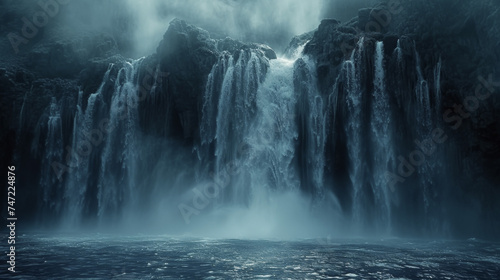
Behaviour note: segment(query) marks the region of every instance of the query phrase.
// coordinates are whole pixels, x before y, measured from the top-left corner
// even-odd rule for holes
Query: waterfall
[[[154,102],[157,101],[157,92],[159,82],[160,70],[160,64],[158,63],[155,69],[153,83],[149,92],[149,94],[153,96],[153,100]]]
[[[24,130],[25,122],[25,106],[27,98],[28,93],[25,93],[23,100],[23,102],[20,110],[19,119],[19,135]],[[32,88],[31,86],[30,93],[32,92]]]
[[[403,50],[401,46],[401,39],[397,39],[397,45],[393,52],[388,66],[390,70],[387,72],[391,74],[391,79],[387,80],[394,86],[396,96],[396,100],[399,107],[404,109],[404,117],[407,122],[411,122],[414,118],[412,114],[413,110],[412,105],[413,95],[407,94],[407,83],[409,78],[409,74],[406,69],[408,62],[403,59]]]
[[[250,195],[254,198],[254,203],[266,203],[270,192],[274,190],[293,190],[298,188],[298,182],[292,164],[295,140],[297,136],[297,129],[294,120],[296,99],[293,89],[293,62],[281,58],[270,61],[270,66],[264,82],[259,87],[256,97],[256,105],[257,109],[255,118],[250,122],[244,138],[246,146],[246,158],[242,158],[242,166],[249,174],[251,191]]]
[[[417,82],[416,91],[415,89],[416,97],[417,102],[418,100],[417,109],[417,119],[421,125],[422,129],[422,133],[419,135],[423,135],[423,133],[429,133],[431,129],[432,121],[432,112],[430,100],[430,96],[428,82],[424,78],[421,67],[420,57],[418,53],[414,42],[413,41],[414,54],[416,62]]]
[[[373,157],[374,164],[372,170],[373,180],[374,204],[380,209],[381,213],[378,213],[380,220],[378,224],[382,228],[390,226],[390,198],[389,200],[390,191],[386,181],[385,175],[387,170],[394,170],[395,166],[393,135],[393,118],[391,112],[390,98],[386,89],[385,82],[384,51],[383,42],[376,42],[374,77],[374,88],[371,115],[371,126]]]
[[[374,77],[375,97],[376,101],[379,98],[383,98],[388,99],[384,96],[385,90],[386,92],[385,85],[384,60],[384,47],[383,42],[380,41],[376,43],[376,49],[374,58],[375,62],[375,73]]]
[[[325,137],[325,117],[323,101],[316,87],[315,64],[307,58],[299,59],[302,70],[306,73],[301,84],[305,86],[302,96],[298,97],[294,87],[294,60],[280,58],[270,61],[268,66],[262,63],[262,58],[252,51],[240,51],[238,59],[226,53],[221,56],[209,75],[204,98],[202,123],[200,128],[201,142],[206,145],[215,141],[215,164],[214,169],[216,174],[222,173],[228,164],[237,164],[243,171],[232,178],[231,189],[226,191],[232,195],[226,201],[248,204],[257,201],[265,201],[268,193],[277,190],[297,190],[300,184],[293,165],[298,134],[296,122],[298,98],[306,104],[308,109],[304,115],[307,143],[304,160],[310,173],[311,183],[315,193],[321,194],[323,187],[324,153]]]
[[[85,205],[89,203],[86,199],[89,199],[87,194],[92,174],[92,165],[96,163],[90,159],[92,154],[96,154],[95,150],[100,143],[92,142],[93,132],[98,126],[99,119],[100,115],[98,111],[97,105],[102,103],[104,85],[108,82],[110,73],[114,65],[110,64],[104,75],[102,83],[96,92],[89,95],[85,110],[83,110],[83,92],[80,90],[78,94],[78,99],[76,107],[76,112],[73,121],[73,130],[71,146],[68,157],[70,157],[69,167],[71,168],[67,179],[64,196],[66,203],[65,223],[70,226],[79,224],[85,211]]]
[[[435,89],[435,96],[434,94],[436,113],[436,114],[438,118],[441,112],[441,97],[442,99],[441,92],[441,72],[442,62],[441,57],[440,57],[437,64],[434,69],[434,82],[435,86],[434,91]]]
[[[349,58],[342,63],[332,91],[326,101],[319,89],[316,63],[308,56],[268,60],[259,50],[243,49],[234,53],[222,52],[208,75],[200,103],[199,143],[193,150],[193,169],[183,175],[175,174],[175,159],[165,158],[178,152],[165,152],[170,144],[167,134],[154,132],[167,126],[169,114],[160,113],[164,109],[175,115],[174,100],[166,94],[160,80],[160,66],[151,72],[152,84],[142,108],[138,105],[143,59],[109,65],[97,90],[89,95],[79,90],[69,147],[62,148],[62,126],[60,105],[54,97],[37,130],[32,151],[40,153],[37,145],[46,130],[44,163],[68,160],[69,173],[64,181],[57,181],[53,175],[42,176],[40,184],[44,185],[42,210],[62,213],[66,226],[78,225],[92,217],[102,224],[140,215],[142,210],[151,210],[147,202],[174,200],[210,181],[216,183],[219,188],[210,198],[211,214],[231,216],[220,212],[229,207],[262,223],[267,211],[272,211],[276,220],[289,218],[290,213],[277,208],[292,202],[302,204],[293,211],[331,211],[336,214],[343,210],[356,230],[370,229],[382,233],[391,233],[394,202],[399,197],[387,184],[387,171],[397,170],[396,154],[400,152],[398,133],[403,123],[396,118],[405,114],[417,126],[408,130],[412,138],[427,135],[436,121],[433,105],[440,101],[441,59],[434,67],[433,87],[429,89],[415,45],[413,61],[403,61],[399,42],[391,57],[385,58],[384,42],[361,38]],[[432,197],[436,195],[435,187],[437,183],[436,161],[428,160],[417,168],[414,180],[423,188],[419,191],[424,215],[431,215],[435,209]],[[395,67],[402,72],[401,76],[413,79],[402,83],[390,81],[389,67]],[[140,175],[151,168],[165,173],[146,183]],[[59,188],[60,202],[51,204],[49,199]],[[147,109],[157,101],[154,114]],[[148,190],[163,198],[152,198]],[[403,112],[395,106],[412,109]],[[430,91],[436,93],[431,101]],[[153,153],[155,159],[147,163]],[[311,216],[302,216],[306,221]]]
[[[87,188],[87,182],[90,176],[89,171],[90,160],[88,156],[84,157],[73,158],[72,167],[75,169],[70,173],[65,192],[65,196],[68,202],[66,215],[69,222],[72,223],[78,223],[81,217],[83,205]],[[80,90],[76,114],[75,115],[73,124],[74,128],[72,139],[72,147],[75,149],[84,148],[78,146],[81,141],[85,141],[87,134],[88,136],[93,128],[94,106],[98,97],[99,93],[91,94],[88,99],[85,114],[82,113],[82,101],[81,99],[82,93]]]
[[[139,161],[138,147],[138,113],[137,109],[138,103],[138,70],[143,59],[139,59],[130,63],[126,62],[118,72],[113,91],[109,113],[108,135],[102,152],[100,174],[98,185],[98,210],[97,214],[100,219],[111,217],[120,217],[124,208],[135,206],[135,199],[140,196],[140,191],[137,186],[139,182],[137,173]]]
[[[352,52],[350,60],[344,61],[342,69],[343,80],[345,85],[345,95],[347,105],[345,119],[346,138],[348,153],[350,162],[349,175],[353,189],[353,218],[356,224],[361,223],[364,210],[364,205],[362,197],[363,193],[365,163],[362,148],[362,109],[364,97],[361,88],[360,72],[363,66],[362,56],[363,52],[364,38],[361,38],[356,49]]]
[[[217,103],[221,91],[222,83],[228,69],[228,64],[233,64],[233,57],[226,53],[225,53],[218,58],[218,62],[214,65],[208,77],[204,97],[202,112],[202,118],[200,126],[201,145],[207,145],[211,143],[215,140],[216,131],[217,123],[216,125],[217,111]]]
[[[413,41],[414,55],[416,61],[417,83],[415,91],[417,103],[415,107],[416,118],[418,126],[415,131],[418,138],[426,135],[429,135],[435,123],[433,118],[433,114],[430,101],[430,96],[428,83],[424,78],[421,67],[420,57],[418,53],[414,42]],[[424,160],[423,164],[419,168],[418,172],[422,178],[420,178],[422,189],[424,209],[426,215],[430,210],[434,194],[435,196],[433,187],[434,183],[434,176],[435,168],[434,170],[435,160]]]
[[[262,233],[278,225],[296,228],[288,223],[292,219],[300,219],[312,226],[325,227],[324,214],[330,211],[338,211],[338,203],[334,203],[331,195],[325,198],[323,175],[325,164],[325,105],[317,87],[316,66],[312,60],[306,57],[291,59],[281,57],[268,61],[255,51],[242,50],[234,56],[223,52],[209,74],[204,95],[200,131],[203,154],[213,158],[213,178],[222,178],[221,191],[219,195],[213,199],[215,205],[213,215],[223,215],[227,221],[233,221],[228,230],[241,232],[243,228],[246,234],[256,232]],[[310,211],[318,211],[316,218],[311,218]],[[304,191],[308,192],[311,196],[302,196]],[[217,211],[231,206],[231,210]],[[247,221],[242,224],[242,219]]]
[[[42,161],[42,173],[40,181],[40,185],[43,186],[42,195],[42,213],[59,214],[60,210],[60,205],[59,198],[61,197],[60,193],[61,183],[51,168],[53,162],[58,162],[62,161],[63,149],[61,113],[55,97],[52,97],[48,112],[48,117],[46,125],[46,136],[44,146],[44,151]]]
[[[326,136],[326,113],[324,109],[323,99],[317,87],[316,66],[314,62],[308,57],[304,57],[297,60],[295,72],[295,80],[295,90],[299,96],[298,112],[299,116],[299,161],[301,162],[300,169],[301,177],[303,188],[314,194],[317,198],[322,199],[324,188],[323,176],[325,165],[325,156],[324,156]]]
[[[311,40],[306,40],[306,41],[294,47],[294,48],[292,47],[288,50],[286,51],[286,55],[289,59],[294,61],[301,57],[303,53],[305,47],[310,41]]]
[[[64,191],[65,210],[65,221],[67,226],[78,225],[84,217],[95,215],[103,222],[108,218],[118,218],[127,207],[133,207],[139,191],[137,174],[140,157],[137,151],[139,147],[138,134],[138,72],[142,59],[130,62],[125,62],[121,68],[117,69],[116,65],[110,64],[97,91],[89,95],[84,110],[83,92],[79,92],[75,115],[73,121],[73,131],[71,139],[71,147],[68,148],[69,172]],[[116,76],[112,78],[111,74],[114,70],[118,70]]]
[[[203,116],[200,131],[202,145],[208,145],[215,140],[214,158],[215,156],[214,172],[218,175],[223,174],[229,165],[241,164],[239,162],[242,150],[249,146],[245,137],[248,131],[257,111],[257,91],[264,77],[268,66],[267,61],[260,57],[254,51],[242,50],[235,56],[225,53],[220,56],[218,62],[214,65],[208,78],[204,99],[202,112]],[[248,187],[239,186],[226,191],[232,194],[226,200],[243,202],[248,200]]]
[[[334,146],[331,151],[341,152],[345,149],[349,162],[347,170],[352,202],[351,207],[353,226],[358,230],[368,227],[384,233],[391,230],[391,191],[387,181],[386,174],[388,170],[393,170],[395,166],[394,136],[396,123],[394,121],[391,98],[386,85],[386,69],[383,42],[376,42],[374,48],[367,47],[365,39],[361,38],[351,54],[350,59],[343,62],[340,73],[329,96],[330,116],[336,118],[329,123]],[[341,186],[335,189],[345,192],[346,188]],[[371,82],[367,79],[371,77]]]
[[[397,42],[397,46],[394,51],[396,54],[396,56],[398,64],[401,64],[402,63],[403,55],[400,42],[400,39],[398,39]]]

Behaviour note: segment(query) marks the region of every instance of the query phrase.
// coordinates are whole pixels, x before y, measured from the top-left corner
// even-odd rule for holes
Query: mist
[[[438,0],[105,0],[0,0],[0,144],[0,166],[4,167],[2,214],[4,221],[4,265],[0,279],[128,279],[464,279],[496,279],[500,272],[500,148],[500,65],[500,0],[466,1]]]
[[[267,44],[278,52],[282,52],[293,36],[314,30],[323,18],[334,18],[342,21],[346,21],[356,16],[358,9],[373,4],[375,0],[336,0],[332,1],[322,0],[300,1],[291,0],[269,1],[262,0],[252,1],[228,0],[203,1],[193,0],[173,0],[167,1],[155,0],[143,1],[125,0],[120,2],[105,0],[95,0],[82,2],[72,2],[67,6],[63,16],[63,24],[69,32],[96,31],[111,33],[117,42],[123,54],[135,57],[145,56],[154,53],[171,20],[179,18],[209,31],[212,37],[221,38],[228,37],[247,42],[255,42]]]

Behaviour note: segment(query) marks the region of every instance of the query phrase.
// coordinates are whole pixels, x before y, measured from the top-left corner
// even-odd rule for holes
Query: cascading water
[[[2,101],[1,159],[8,172],[2,216],[7,219],[7,260],[9,270],[0,273],[24,279],[113,278],[227,279],[408,279],[412,278],[493,279],[500,274],[500,246],[494,242],[500,235],[500,163],[498,110],[498,64],[500,41],[494,5],[465,5],[406,0],[396,6],[386,1],[311,1],[303,7],[295,0],[286,7],[263,7],[241,1],[215,1],[216,5],[170,4],[130,5],[85,27],[88,11],[117,8],[114,2],[95,6],[66,5],[57,1],[27,5],[26,1],[5,1],[2,52],[12,45],[12,51],[0,54],[0,97]],[[328,14],[354,14],[358,16],[345,22],[331,18],[322,20],[313,31],[322,8],[331,8]],[[170,16],[188,17],[216,32],[212,33],[177,18],[171,21],[167,30],[162,30]],[[293,31],[310,31],[293,37],[281,55],[274,52]],[[46,13],[51,22],[26,43]],[[134,60],[141,52],[149,56]],[[296,12],[306,6],[305,15]],[[216,19],[224,11],[224,21]]]
[[[362,222],[364,209],[363,208],[364,204],[362,200],[364,180],[365,176],[365,162],[363,158],[362,144],[362,122],[361,122],[363,110],[364,98],[361,88],[361,83],[360,79],[362,63],[362,58],[364,43],[364,38],[361,38],[356,49],[352,52],[350,60],[344,61],[342,71],[346,100],[347,105],[346,109],[346,138],[347,146],[350,162],[350,166],[349,175],[353,190],[353,205],[352,209],[354,222],[358,224]]]
[[[47,130],[46,133],[46,139],[44,145],[44,155],[42,161],[42,174],[40,182],[41,186],[44,186],[42,196],[43,200],[42,205],[42,213],[55,213],[59,214],[61,210],[59,202],[60,195],[59,194],[61,183],[52,171],[51,168],[51,163],[55,161],[61,161],[63,156],[62,127],[61,115],[59,106],[57,103],[55,98],[53,97],[49,106],[48,119],[46,125]]]
[[[293,62],[280,58],[270,62],[270,66],[264,82],[260,86],[257,92],[255,103],[257,109],[255,118],[249,122],[244,138],[245,152],[241,160],[241,174],[236,186],[250,187],[249,195],[250,199],[249,207],[256,209],[268,209],[272,207],[273,193],[297,192],[299,186],[292,163],[294,155],[294,142],[297,136],[297,129],[294,120],[296,98],[294,95],[292,79],[293,75]],[[264,220],[266,213],[258,213],[256,218]],[[243,183],[248,178],[248,184]]]
[[[266,62],[253,51],[241,51],[237,58],[227,54],[222,55],[210,73],[204,98],[203,115],[200,131],[202,144],[214,144],[214,177],[222,177],[228,165],[237,166],[238,172],[232,174],[224,190],[229,196],[218,206],[231,205],[236,208],[230,211],[240,214],[228,218],[230,224],[238,225],[238,232],[244,231],[263,234],[289,223],[291,215],[295,215],[297,219],[305,219],[309,212],[307,202],[301,198],[300,179],[297,175],[296,155],[296,146],[298,135],[298,128],[296,123],[298,98],[304,99],[309,109],[306,119],[308,144],[305,157],[316,194],[323,193],[324,143],[325,125],[323,103],[316,86],[313,63],[305,58],[301,61],[306,69],[307,79],[303,83],[305,90],[303,96],[299,97],[294,87],[294,60],[279,58]],[[245,225],[241,224],[242,219],[246,221]],[[296,207],[290,208],[293,203]]]
[[[85,141],[92,138],[92,132],[98,125],[101,116],[99,108],[102,103],[103,90],[104,84],[108,81],[110,73],[114,65],[110,64],[103,78],[103,81],[96,93],[90,94],[87,100],[85,111],[83,109],[83,92],[79,91],[77,106],[73,124],[73,129],[71,151],[73,154],[69,165],[72,169],[68,176],[64,195],[66,202],[65,224],[71,226],[78,225],[81,221],[82,217],[85,213],[86,204],[88,204],[88,188],[90,183],[92,172],[92,167],[96,162],[92,159],[91,155],[93,147],[91,142]],[[73,156],[77,154],[77,153],[84,156]]]
[[[83,93],[79,91],[76,111],[73,122],[72,144],[68,149],[68,156],[71,160],[69,164],[70,168],[64,189],[65,213],[65,225],[71,226],[80,224],[84,217],[96,215],[104,222],[109,218],[118,218],[122,212],[134,205],[138,185],[136,178],[138,159],[136,151],[138,144],[137,140],[138,122],[137,104],[138,92],[138,71],[142,59],[130,63],[126,62],[122,68],[118,70],[116,79],[112,80],[110,75],[116,65],[110,64],[97,91],[89,95],[84,110]],[[112,87],[109,108],[106,102],[110,84]]]
[[[345,149],[349,162],[348,174],[352,203],[350,208],[354,229],[359,230],[369,228],[380,233],[390,233],[391,216],[391,190],[386,177],[387,171],[395,168],[394,134],[395,126],[390,94],[386,88],[386,71],[383,42],[375,42],[375,47],[371,49],[371,42],[366,42],[364,38],[360,38],[357,46],[352,52],[349,60],[344,61],[340,67],[341,71],[334,85],[333,90],[329,97],[330,111],[329,116],[334,119],[328,122],[329,129],[332,139],[333,151],[340,152]],[[338,191],[346,189],[341,186]]]
[[[396,55],[398,65],[399,64],[401,64],[403,59],[403,54],[402,52],[400,39],[398,39],[397,42],[397,46],[394,51]]]
[[[25,123],[25,107],[28,93],[25,93],[23,100],[23,102],[20,110],[19,119],[19,131],[22,131],[24,129]],[[21,134],[20,132],[19,134]]]
[[[434,78],[435,88],[434,86],[435,93],[434,97],[435,101],[436,115],[439,116],[441,112],[441,97],[442,99],[441,92],[441,74],[442,62],[441,57],[440,57],[436,66],[435,65],[434,74]]]
[[[304,57],[297,60],[295,72],[295,79],[301,80],[295,83],[295,90],[299,96],[298,112],[299,136],[299,161],[301,161],[300,170],[303,188],[314,194],[318,199],[322,199],[324,194],[324,189],[323,174],[325,166],[324,152],[326,139],[325,122],[326,115],[324,108],[323,99],[317,88],[316,68],[314,63],[309,57]]]
[[[245,142],[244,136],[249,128],[249,124],[256,114],[256,98],[257,90],[264,76],[267,66],[255,52],[242,50],[236,58],[231,55],[223,54],[218,64],[214,65],[209,77],[205,97],[201,130],[202,144],[209,144],[215,140],[215,159],[214,170],[215,174],[222,174],[229,164],[238,164],[240,154]],[[248,186],[242,186],[243,182],[235,184],[239,186],[228,190],[230,196],[226,201],[244,203],[248,198]]]
[[[418,53],[414,41],[414,54],[416,61],[417,82],[417,86],[415,91],[416,95],[416,99],[418,102],[417,114],[417,118],[420,122],[422,131],[421,131],[420,135],[427,134],[429,133],[431,128],[432,122],[432,112],[430,100],[430,95],[428,83],[424,78],[421,67],[420,58]]]
[[[72,163],[75,168],[74,172],[70,173],[64,196],[68,202],[67,205],[66,214],[67,222],[77,224],[80,222],[87,184],[89,173],[89,161],[87,157],[82,159],[77,159]],[[87,108],[84,114],[82,111],[82,98],[83,92],[79,90],[77,108],[73,123],[72,148],[76,148],[78,144],[93,128],[93,123],[92,123],[95,100],[98,93],[91,94],[87,102]],[[109,75],[109,68],[108,70],[105,76]]]
[[[151,129],[168,127],[149,122],[169,122],[168,116],[175,111],[173,97],[167,94],[159,76],[160,64],[156,66],[146,106],[159,102],[152,112],[140,111],[137,101],[139,95],[142,59],[118,66],[110,64],[97,91],[88,95],[86,102],[84,92],[79,92],[74,116],[69,157],[71,170],[66,177],[61,205],[43,207],[64,210],[65,225],[79,225],[88,217],[94,217],[103,224],[132,216],[140,209],[158,210],[171,208],[155,205],[185,199],[193,188],[195,198],[200,192],[200,186],[213,179],[219,188],[210,198],[211,208],[206,210],[207,217],[226,217],[220,220],[241,232],[254,232],[261,224],[269,227],[259,229],[259,234],[266,234],[297,218],[304,221],[313,220],[311,228],[323,223],[334,227],[340,224],[321,220],[344,215],[343,219],[350,219],[355,230],[374,229],[379,233],[390,233],[393,202],[398,196],[387,182],[386,172],[397,168],[396,154],[401,152],[396,132],[401,124],[394,115],[403,114],[409,119],[415,119],[417,126],[412,132],[414,137],[426,134],[435,122],[435,114],[430,102],[438,102],[441,61],[435,66],[433,91],[438,99],[432,100],[416,49],[412,58],[402,57],[403,49],[399,41],[391,58],[385,58],[384,43],[361,38],[349,59],[342,63],[332,92],[326,101],[318,89],[317,66],[313,60],[300,54],[303,46],[299,47],[294,58],[267,59],[260,50],[250,49],[222,53],[208,75],[200,108],[199,144],[193,170],[176,175],[175,159],[166,158],[169,143],[147,138]],[[58,104],[53,101],[50,108],[46,144],[49,148],[45,156],[48,161],[64,161],[62,143],[57,142],[61,121]],[[433,172],[434,160],[419,166],[417,180],[426,186],[421,191],[424,213],[431,213],[432,188],[437,182]],[[406,84],[391,81],[387,68],[393,66],[403,74],[416,79],[408,83],[414,94],[404,94]],[[324,176],[332,160],[336,166],[342,165],[347,180],[340,182]],[[139,174],[144,170],[171,173],[147,182],[155,184],[149,187]],[[49,196],[58,183],[45,175],[42,183],[49,185],[43,197]],[[311,211],[330,213],[312,219]],[[393,106],[413,109],[402,113]],[[413,76],[402,71],[413,67]],[[172,113],[160,114],[162,107]],[[147,163],[143,158],[151,159],[153,153],[155,160]],[[390,90],[394,82],[398,87]],[[187,181],[183,176],[193,176]],[[145,190],[154,191],[149,196]],[[157,114],[166,120],[155,118]]]
[[[416,48],[415,42],[413,42],[414,56],[416,61],[417,85],[415,89],[416,98],[417,102],[415,108],[415,118],[418,122],[415,137],[420,137],[423,135],[429,135],[431,131],[436,125],[436,117],[432,109],[431,104],[430,91],[428,83],[424,78],[421,66],[420,57]],[[425,216],[429,216],[434,204],[434,197],[437,195],[436,190],[436,184],[435,179],[437,174],[435,174],[436,160],[426,160],[421,155],[417,161],[422,163],[418,164],[419,166],[418,171],[422,188],[423,202]],[[433,220],[428,217],[428,221]]]
[[[371,123],[373,158],[374,164],[372,169],[373,181],[372,187],[374,194],[375,205],[377,205],[381,213],[377,213],[378,218],[377,225],[382,229],[388,229],[390,226],[391,215],[390,204],[390,191],[395,191],[387,185],[386,174],[386,170],[395,170],[395,157],[393,149],[395,145],[393,141],[393,127],[394,129],[393,119],[389,96],[385,84],[384,49],[383,42],[377,42],[374,59],[375,60],[374,77],[374,87],[371,112]]]
[[[138,119],[137,107],[138,97],[138,71],[142,58],[131,63],[125,63],[124,67],[119,70],[115,83],[110,108],[109,129],[112,129],[107,138],[101,161],[101,167],[98,188],[98,216],[102,218],[108,215],[113,216],[119,214],[122,210],[134,205],[138,183],[137,179],[138,161],[137,147]],[[122,170],[116,172],[117,168]]]

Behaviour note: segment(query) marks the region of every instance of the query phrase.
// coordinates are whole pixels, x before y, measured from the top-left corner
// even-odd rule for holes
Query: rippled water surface
[[[25,279],[72,279],[76,278],[109,279],[285,279],[500,279],[500,245],[473,240],[461,241],[420,241],[395,239],[374,241],[352,240],[312,239],[297,241],[279,241],[257,240],[176,238],[160,236],[147,236],[119,237],[107,235],[93,235],[74,237],[37,234],[19,236],[16,242],[16,274],[8,273],[4,262],[0,278]]]

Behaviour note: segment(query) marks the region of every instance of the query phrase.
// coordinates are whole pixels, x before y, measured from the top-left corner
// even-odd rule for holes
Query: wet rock
[[[167,82],[168,86],[163,88],[163,94],[170,96],[174,102],[175,120],[173,127],[177,127],[173,134],[190,141],[199,137],[200,104],[205,90],[205,85],[207,77],[218,58],[224,52],[228,52],[237,57],[241,50],[248,49],[258,50],[259,57],[263,60],[276,59],[276,53],[269,47],[263,44],[245,43],[230,38],[220,39],[212,39],[207,31],[187,23],[179,19],[174,19],[171,23],[157,49],[157,55],[162,73],[168,73]]]

